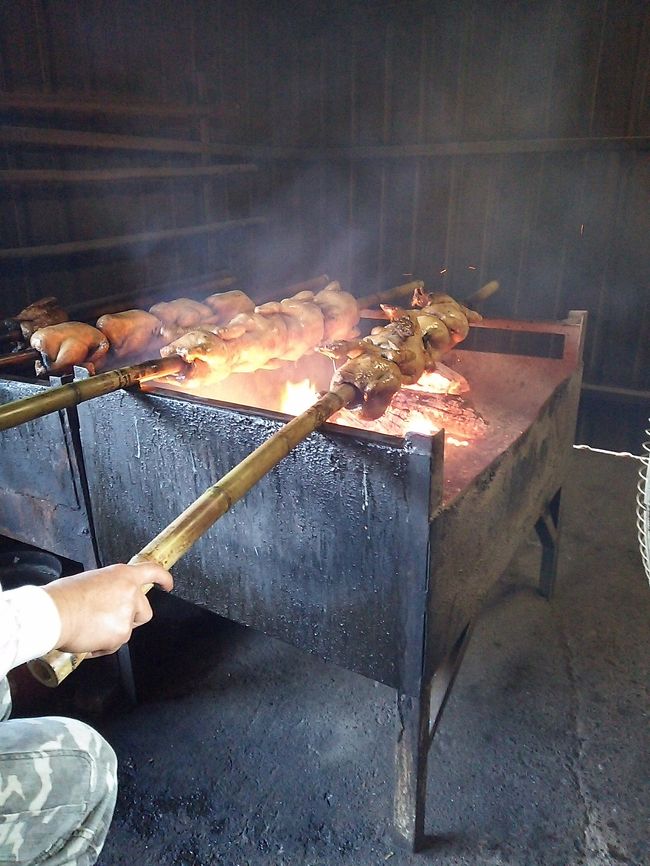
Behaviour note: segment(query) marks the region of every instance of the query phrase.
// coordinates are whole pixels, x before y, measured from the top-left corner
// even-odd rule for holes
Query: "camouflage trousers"
[[[0,681],[0,866],[11,864],[41,864],[45,866],[90,866],[96,862],[108,832],[114,808],[117,790],[116,772],[117,762],[114,752],[105,740],[89,726],[77,720],[55,717],[9,720],[11,699],[7,679]]]

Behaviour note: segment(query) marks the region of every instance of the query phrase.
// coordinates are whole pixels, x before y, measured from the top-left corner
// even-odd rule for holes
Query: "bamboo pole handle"
[[[146,561],[157,563],[167,569],[171,568],[216,521],[222,516],[294,448],[334,413],[356,398],[356,390],[352,385],[343,384],[328,392],[303,413],[291,420],[209,488],[128,562],[133,565]],[[28,667],[37,680],[50,687],[58,686],[89,654],[74,654],[53,650],[46,655],[29,663]],[[152,585],[145,585],[143,591],[148,592]]]
[[[123,388],[128,388],[140,382],[175,374],[187,369],[188,365],[177,354],[163,359],[156,359],[106,372],[86,379],[46,389],[42,393],[9,402],[0,406],[0,431],[11,428],[59,410],[64,409]]]
[[[40,658],[28,662],[27,666],[34,677],[45,686],[53,688],[59,685],[87,658],[92,654],[88,653],[71,653],[54,649]],[[137,554],[129,560],[128,565],[135,565],[147,561],[146,557]],[[142,585],[142,591],[146,594],[152,589],[153,583]]]

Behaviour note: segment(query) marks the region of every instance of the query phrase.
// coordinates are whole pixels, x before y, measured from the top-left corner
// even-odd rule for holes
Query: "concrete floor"
[[[566,486],[562,555],[555,600],[549,605],[534,593],[539,550],[533,536],[520,550],[507,575],[508,584],[480,619],[431,753],[427,829],[439,838],[432,849],[418,856],[403,852],[392,839],[390,820],[396,716],[393,690],[311,658],[292,648],[174,601],[161,603],[158,624],[140,630],[136,654],[143,701],[135,710],[115,713],[98,724],[121,758],[120,793],[113,826],[99,865],[222,866],[359,866],[423,864],[493,866],[577,866],[581,864],[650,864],[650,769],[648,759],[650,592],[641,564],[634,527],[634,501],[638,461],[574,450],[570,482]]]

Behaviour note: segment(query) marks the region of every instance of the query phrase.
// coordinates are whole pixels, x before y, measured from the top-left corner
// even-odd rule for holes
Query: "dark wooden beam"
[[[298,158],[321,159],[380,159],[476,155],[491,155],[529,153],[640,150],[650,149],[650,137],[643,136],[566,138],[558,139],[518,139],[483,141],[461,141],[439,142],[427,144],[385,145],[312,149],[294,149],[292,154]],[[283,149],[273,149],[281,159]]]
[[[172,179],[177,178],[204,178],[214,176],[224,176],[256,171],[258,166],[248,163],[233,163],[216,165],[185,167],[139,167],[119,169],[81,170],[17,169],[0,170],[0,183],[20,185],[43,184],[74,184]]]
[[[172,153],[208,154],[259,160],[272,160],[303,161],[381,159],[477,155],[493,155],[527,153],[646,150],[650,149],[650,136],[593,137],[549,139],[517,139],[482,141],[455,141],[424,144],[394,145],[389,144],[357,147],[305,148],[266,146],[231,145],[179,139],[144,137],[129,135],[43,128],[0,125],[0,144],[31,145],[54,147],[131,150]]]
[[[132,150],[153,152],[209,154],[224,156],[237,156],[243,151],[241,147],[222,144],[209,144],[183,139],[158,138],[141,136],[32,127],[20,127],[0,124],[0,143],[5,144],[46,146],[50,147],[107,149],[116,150]]]
[[[247,218],[162,230],[152,231],[113,237],[35,246],[0,249],[0,260],[30,259],[100,251],[133,245],[161,242],[257,226],[265,221],[261,218]]]
[[[126,117],[131,116],[141,116],[167,118],[219,117],[223,114],[216,106],[195,104],[159,103],[119,101],[113,98],[77,98],[60,94],[24,93],[5,93],[0,93],[0,111],[7,110],[29,112],[91,115],[101,114]]]

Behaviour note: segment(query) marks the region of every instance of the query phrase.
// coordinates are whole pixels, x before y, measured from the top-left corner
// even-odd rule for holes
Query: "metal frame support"
[[[396,749],[396,779],[394,797],[394,830],[400,842],[406,843],[413,852],[421,851],[433,843],[434,837],[425,835],[426,794],[428,761],[429,753],[471,637],[473,623],[469,623],[461,632],[450,652],[431,673],[424,672],[419,697],[398,692],[397,701],[399,728]],[[534,526],[542,546],[539,582],[539,593],[548,600],[552,597],[556,578],[559,551],[561,496],[561,488],[552,496]]]
[[[472,627],[469,623],[461,633],[448,656],[424,679],[419,698],[398,692],[397,703],[400,725],[396,749],[396,780],[394,798],[394,827],[398,838],[416,852],[428,847],[433,840],[425,834],[426,793],[428,758],[430,749],[471,637]]]
[[[92,562],[82,562],[83,569],[97,568],[101,565],[97,547],[84,460],[83,450],[80,439],[78,417],[76,407],[72,407],[67,410],[60,412],[62,424],[62,428],[70,449],[74,454],[79,475],[78,479],[81,489],[79,493],[85,504],[92,543]],[[137,705],[137,695],[129,645],[125,644],[117,652],[115,656],[115,666],[123,689],[131,705]],[[74,381],[75,375],[49,376],[50,386],[55,387]]]
[[[562,489],[560,488],[552,498],[542,513],[535,525],[535,529],[542,546],[542,553],[539,582],[539,593],[549,601],[552,597],[556,578],[559,552],[561,497]]]

